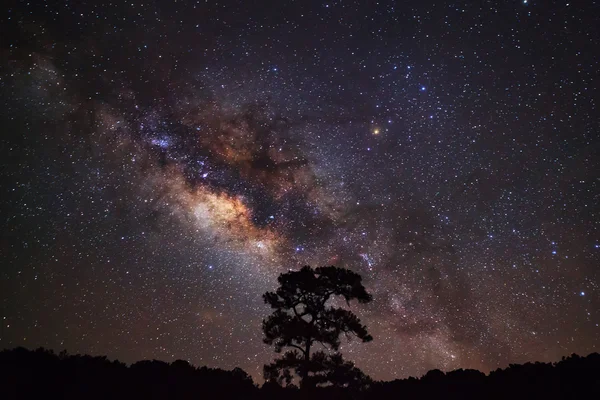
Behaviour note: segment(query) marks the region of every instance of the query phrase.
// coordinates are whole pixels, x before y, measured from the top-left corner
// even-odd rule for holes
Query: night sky
[[[0,349],[23,345],[107,356],[128,362],[144,359],[186,359],[195,364],[229,369],[239,366],[261,382],[262,366],[276,355],[262,340],[261,321],[270,312],[260,295],[276,288],[279,273],[307,264],[344,266],[361,274],[374,302],[352,306],[374,336],[374,342],[343,344],[341,352],[376,380],[419,376],[431,369],[475,368],[484,371],[527,361],[555,361],[574,352],[583,355],[600,349],[600,2],[532,1],[272,1],[132,1],[9,1],[0,14],[1,187],[0,196]]]

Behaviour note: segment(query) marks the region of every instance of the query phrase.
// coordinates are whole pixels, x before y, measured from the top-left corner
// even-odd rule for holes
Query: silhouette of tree
[[[329,356],[322,352],[315,353],[311,359],[311,350],[315,344],[321,344],[326,350],[338,351],[341,342],[339,337],[343,334],[348,338],[354,335],[364,342],[372,341],[372,337],[356,315],[348,310],[326,304],[334,296],[342,296],[349,306],[351,300],[357,300],[361,303],[371,302],[372,298],[363,285],[361,276],[349,270],[332,266],[314,268],[306,265],[298,271],[290,271],[279,276],[278,280],[280,287],[274,292],[268,292],[263,295],[264,301],[274,309],[273,313],[263,321],[264,343],[275,346],[275,351],[279,353],[285,348],[291,349],[284,353],[282,357],[264,367],[265,380],[290,384],[296,374],[301,380],[301,388],[327,382],[333,383],[334,379],[344,377],[341,381],[351,376],[363,378],[363,374],[350,363],[345,363],[338,354]]]
[[[345,361],[340,353],[328,354],[321,351],[314,353],[311,359],[311,365],[315,374],[307,379],[311,382],[311,386],[315,386],[319,384],[329,383],[335,387],[343,387],[357,390],[361,390],[367,388],[371,384],[372,380],[359,369],[355,367],[353,362]]]

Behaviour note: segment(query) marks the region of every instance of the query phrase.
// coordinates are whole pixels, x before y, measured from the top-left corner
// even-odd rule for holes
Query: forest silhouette
[[[440,398],[459,399],[588,399],[600,398],[600,354],[594,353],[582,358],[575,354],[556,363],[527,363],[522,365],[512,364],[506,368],[493,371],[487,374],[474,370],[457,370],[445,373],[439,370],[432,370],[420,378],[399,379],[387,382],[373,382],[366,388],[316,387],[302,390],[294,387],[283,388],[272,381],[259,387],[254,383],[249,375],[239,368],[229,371],[204,367],[195,367],[180,359],[171,363],[154,360],[139,361],[129,366],[119,361],[111,361],[104,356],[70,355],[63,351],[59,355],[48,349],[29,350],[21,347],[0,352],[0,399],[136,399],[140,398],[151,399],[284,399],[289,400],[309,398],[314,399],[436,399]]]
[[[594,353],[582,358],[575,354],[556,363],[535,362],[521,365],[513,364],[486,374],[476,370],[462,369],[446,372],[432,370],[420,378],[399,379],[387,382],[374,381],[338,352],[342,337],[353,338],[366,342],[374,340],[355,313],[338,305],[356,300],[360,303],[368,303],[373,299],[363,286],[361,276],[349,270],[332,266],[314,268],[305,266],[298,270],[282,273],[278,279],[279,286],[276,291],[264,293],[263,300],[274,310],[263,322],[264,343],[275,347],[276,354],[286,350],[283,355],[264,367],[265,382],[260,388],[246,372],[239,368],[228,371],[216,368],[196,367],[181,359],[170,363],[157,360],[143,360],[129,366],[119,361],[111,361],[104,356],[70,355],[65,351],[58,354],[46,349],[29,350],[22,347],[0,352],[0,399],[36,399],[49,397],[59,399],[198,399],[202,398],[235,399],[359,399],[436,398],[457,399],[540,399],[600,398],[600,354]],[[318,343],[323,350],[310,351]],[[334,303],[336,296],[344,302]]]

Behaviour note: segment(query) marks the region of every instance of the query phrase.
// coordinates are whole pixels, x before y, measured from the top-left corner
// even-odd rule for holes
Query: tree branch
[[[295,348],[299,350],[304,354],[305,354],[305,350],[299,346],[295,345],[290,343],[290,344],[285,345],[287,346]]]

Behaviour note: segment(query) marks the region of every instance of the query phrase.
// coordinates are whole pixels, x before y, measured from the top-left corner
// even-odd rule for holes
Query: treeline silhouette
[[[439,370],[432,370],[419,379],[413,378],[383,382],[373,382],[367,387],[357,389],[326,387],[307,389],[283,388],[271,382],[259,388],[247,373],[237,367],[233,371],[203,367],[196,368],[185,361],[179,360],[170,363],[154,360],[144,360],[128,366],[121,362],[108,360],[105,356],[70,355],[65,352],[58,354],[46,349],[28,350],[24,348],[0,351],[0,398],[5,399],[51,398],[56,399],[213,399],[321,399],[440,399],[588,399],[600,398],[600,354],[594,352],[586,357],[573,355],[555,363],[527,363],[493,371],[487,375],[475,370],[457,370],[446,373]]]

